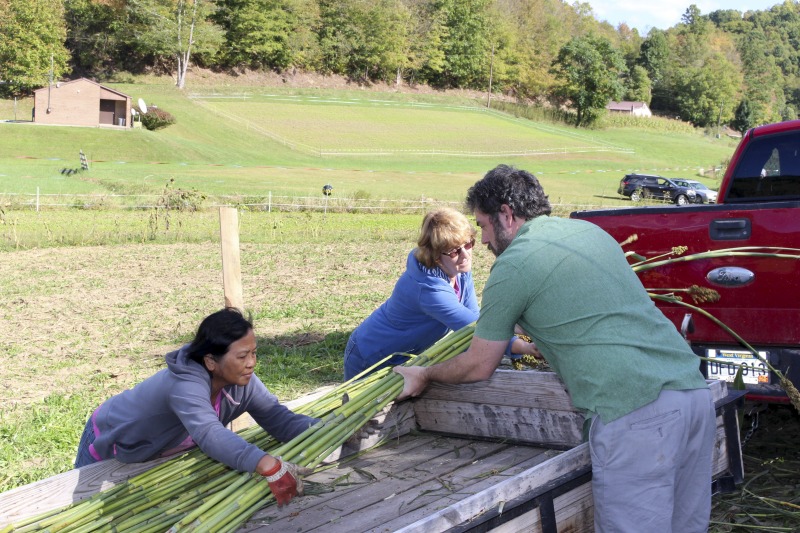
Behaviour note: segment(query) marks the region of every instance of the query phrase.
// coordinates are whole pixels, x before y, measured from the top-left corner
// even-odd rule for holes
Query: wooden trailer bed
[[[256,513],[241,531],[308,532],[410,532],[471,531],[522,532],[593,532],[590,461],[588,447],[581,439],[582,416],[573,408],[561,381],[551,372],[498,370],[490,381],[460,386],[433,385],[418,399],[391,405],[369,425],[375,432],[364,438],[350,440],[331,458],[333,467],[309,476],[310,494],[280,509],[273,505]],[[82,499],[157,464],[124,465],[108,460],[0,494],[0,526]],[[710,382],[718,408],[717,435],[712,463],[718,489],[729,489],[743,477],[736,408],[742,404],[742,394],[728,392],[724,382]],[[385,443],[370,449],[380,439]]]

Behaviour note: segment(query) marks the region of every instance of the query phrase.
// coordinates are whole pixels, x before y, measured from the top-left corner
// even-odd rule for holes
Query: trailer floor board
[[[308,477],[311,482],[327,484],[335,489],[330,492],[298,498],[283,508],[272,506],[256,514],[241,531],[265,531],[345,533],[395,531],[549,459],[561,453],[547,448],[429,435],[409,434],[360,456],[344,462],[334,468]]]

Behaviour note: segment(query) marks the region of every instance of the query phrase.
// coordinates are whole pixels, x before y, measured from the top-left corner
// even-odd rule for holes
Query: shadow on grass
[[[351,331],[329,333],[325,334],[311,331],[301,331],[276,337],[258,336],[258,362],[255,372],[271,391],[283,400],[292,399],[322,386],[340,383],[343,379],[343,356],[346,343]]]

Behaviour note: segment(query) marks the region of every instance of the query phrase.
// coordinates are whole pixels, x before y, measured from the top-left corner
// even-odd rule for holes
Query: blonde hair
[[[415,253],[415,257],[420,263],[429,268],[433,268],[436,264],[440,254],[458,247],[475,238],[476,230],[464,214],[452,208],[440,208],[426,214],[422,223]]]

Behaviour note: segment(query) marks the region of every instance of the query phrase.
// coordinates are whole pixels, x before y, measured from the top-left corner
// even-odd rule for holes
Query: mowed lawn
[[[280,95],[258,95],[241,98],[198,98],[211,110],[238,118],[249,127],[257,127],[311,151],[326,154],[385,153],[437,153],[475,155],[513,155],[561,153],[609,150],[608,144],[574,132],[568,135],[561,129],[543,126],[527,120],[518,120],[484,107],[386,101],[370,99],[311,98],[303,96],[291,97]],[[624,148],[611,147],[620,151]]]
[[[467,188],[497,163],[511,164],[535,172],[555,202],[585,205],[625,205],[628,201],[615,194],[619,179],[627,172],[650,172],[672,177],[696,177],[715,187],[715,177],[698,171],[721,165],[732,153],[735,141],[698,132],[671,133],[642,128],[578,129],[568,125],[529,121],[486,108],[483,101],[437,95],[282,89],[260,87],[207,89],[203,94],[187,93],[167,85],[109,84],[116,89],[171,113],[177,123],[158,131],[40,126],[28,123],[0,123],[0,196],[18,194],[30,205],[36,192],[56,203],[78,207],[92,204],[93,199],[63,197],[67,195],[102,195],[104,204],[147,206],[168,184],[175,189],[193,190],[208,197],[206,204],[259,202],[271,195],[320,196],[322,185],[331,184],[337,198],[461,201]],[[89,158],[90,171],[65,175],[65,170],[78,168],[80,150]],[[4,100],[0,106],[0,118],[12,118],[12,105]],[[17,198],[3,198],[3,204],[13,203]],[[119,201],[120,196],[142,196]]]

